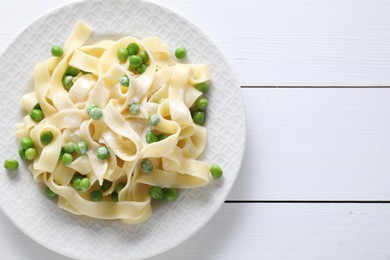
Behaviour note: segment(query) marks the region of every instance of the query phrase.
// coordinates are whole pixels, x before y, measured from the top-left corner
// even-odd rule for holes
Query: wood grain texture
[[[262,259],[273,260],[296,260],[309,259],[326,260],[330,259],[337,260],[353,259],[358,260],[384,260],[390,258],[390,253],[388,249],[390,228],[390,208],[386,205],[329,204],[325,205],[289,204],[225,204],[212,221],[193,237],[174,249],[152,259],[159,260],[182,259],[197,260],[201,259],[224,260],[233,260],[237,259],[254,260]],[[2,234],[0,238],[0,243],[3,256],[10,256],[6,260],[34,259],[63,260],[69,259],[56,254],[38,245],[18,231],[7,219],[0,223]],[[5,219],[1,212],[1,218]]]
[[[345,86],[379,86],[390,85],[390,17],[390,6],[386,0],[379,1],[363,0],[356,1],[346,0],[319,0],[315,1],[299,0],[294,1],[288,0],[234,0],[200,0],[196,1],[154,0],[154,2],[168,7],[191,20],[209,35],[226,56],[239,78],[242,85],[260,86]],[[20,0],[3,0],[0,12],[2,20],[0,39],[0,52],[8,44],[13,37],[34,19],[53,8],[72,1],[66,0],[36,0],[32,1]]]
[[[390,66],[390,21],[386,14],[390,11],[388,1],[373,1],[327,0],[311,1],[301,0],[295,1],[285,0],[281,1],[265,0],[226,1],[222,0],[209,2],[205,0],[193,2],[183,7],[172,0],[160,1],[169,6],[173,6],[197,24],[209,34],[227,56],[238,75],[243,85],[300,86],[389,85],[390,79],[388,72]],[[202,17],[196,12],[197,8],[202,9]],[[225,15],[215,15],[221,12]]]
[[[390,89],[277,89],[267,88],[265,89],[243,89],[247,115],[247,137],[246,152],[239,177],[229,197],[230,200],[390,200]]]
[[[388,123],[388,90],[345,89],[341,90],[326,89],[322,90],[278,89],[243,89],[247,104],[248,130],[248,140],[246,156],[238,182],[228,199],[235,200],[245,199],[266,200],[272,199],[296,200],[390,200],[390,192],[387,186],[390,167],[388,162],[390,142],[387,134],[390,127]],[[187,15],[202,27],[204,26],[212,37],[221,37],[222,33],[214,28],[219,21],[207,21],[215,16],[208,12],[219,7],[227,12],[235,10],[240,17],[250,16],[254,10],[263,9],[268,10],[267,15],[279,16],[278,8],[288,15],[292,15],[301,1],[288,5],[264,1],[256,2],[245,0],[238,8],[236,1],[228,1],[223,5],[217,1],[208,3],[204,1],[182,2],[163,0],[162,4],[178,9],[181,14]],[[306,17],[311,9],[322,10],[338,21],[338,9],[351,5],[357,14],[351,15],[357,19],[353,26],[360,27],[351,31],[354,37],[371,26],[377,29],[366,34],[373,39],[384,36],[377,33],[385,24],[380,25],[374,21],[380,20],[384,22],[384,15],[377,5],[388,6],[383,2],[359,1],[355,3],[343,1],[336,5],[334,1],[318,1],[317,4],[309,3],[301,11],[301,16]],[[0,14],[11,26],[1,26],[0,39],[10,40],[9,35],[20,30],[34,18],[47,10],[67,1],[63,0],[56,0],[49,2],[42,0],[28,2],[26,8],[22,8],[23,0],[12,2],[4,2]],[[236,41],[240,35],[254,32],[252,27],[242,26],[242,31],[233,26],[225,37],[231,37],[229,42]],[[364,6],[378,17],[363,26],[358,23],[360,15],[368,15],[357,12]],[[327,28],[332,23],[324,23],[319,13],[317,17],[324,28],[320,29],[327,35],[334,33],[341,37],[341,29]],[[314,30],[308,33],[306,38],[319,39],[321,33]],[[300,26],[306,30],[312,28],[312,22],[306,26],[301,22]],[[309,69],[305,74],[305,80],[314,75]],[[234,60],[235,54],[227,51],[227,57]],[[338,69],[338,76],[343,77],[349,75]],[[256,68],[261,74],[261,62],[252,67]],[[284,33],[293,34],[292,24],[287,25],[291,28]],[[206,22],[199,18],[204,11]],[[17,16],[13,15],[16,10],[22,13]],[[333,84],[328,81],[321,81],[328,85]],[[252,38],[248,38],[245,42],[250,43]],[[386,78],[389,73],[381,72]],[[323,60],[315,60],[319,65]],[[276,35],[269,31],[267,35]],[[340,21],[340,26],[347,26]],[[281,25],[278,30],[285,28]]]
[[[390,89],[244,89],[248,122],[246,154],[240,176],[228,199],[236,200],[390,200],[390,123]],[[299,0],[234,0],[195,1],[153,0],[190,19],[209,35],[226,56],[244,86],[390,86],[390,2],[385,0],[319,0],[315,1]],[[213,220],[192,238],[180,246],[154,259],[275,259],[301,260],[324,259],[390,260],[390,212],[388,204],[278,204],[225,204]],[[16,35],[33,20],[51,9],[72,1],[66,0],[2,0],[0,4],[0,53]],[[0,212],[0,247],[3,257],[10,260],[31,259],[66,259],[38,245],[23,234]]]

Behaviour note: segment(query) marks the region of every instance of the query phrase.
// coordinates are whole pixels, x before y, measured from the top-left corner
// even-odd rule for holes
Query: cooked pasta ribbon
[[[210,80],[207,64],[180,64],[171,58],[171,53],[166,45],[157,37],[151,37],[141,40],[131,37],[125,37],[115,41],[107,40],[85,45],[93,29],[80,20],[65,43],[63,56],[50,58],[36,65],[34,72],[34,91],[26,94],[20,100],[20,105],[28,114],[38,103],[44,115],[44,119],[35,123],[28,115],[16,126],[17,138],[31,137],[38,154],[28,167],[36,182],[43,182],[59,196],[58,203],[59,207],[74,214],[88,216],[101,219],[119,219],[127,223],[140,223],[145,221],[152,215],[151,198],[149,191],[152,186],[181,189],[198,187],[209,183],[210,165],[198,159],[206,146],[206,128],[193,123],[190,109],[202,93],[195,88],[196,84]],[[141,51],[147,52],[148,58],[142,62],[147,67],[143,72],[131,67],[131,62],[120,60],[117,55],[118,49],[125,48],[132,43],[136,43]],[[73,161],[66,164],[61,161],[65,143],[70,142],[84,142],[88,144],[88,150],[84,153],[72,153]],[[90,188],[82,190],[74,187],[73,180],[78,176],[82,178],[87,177],[90,181]],[[103,111],[101,118],[94,119],[88,111],[90,105],[95,105]],[[167,137],[158,141],[148,143],[145,137],[149,131]],[[70,67],[75,71],[68,89],[64,87],[64,78]],[[49,144],[43,144],[40,138],[45,131],[52,132],[52,139]],[[101,159],[97,155],[101,146],[108,148],[109,158]],[[102,191],[103,197],[99,202],[93,201],[90,194],[96,190]],[[146,160],[154,166],[151,172],[145,172],[141,165]],[[151,115],[157,117],[158,122],[151,125],[148,120]],[[127,77],[129,81],[128,86],[121,85],[121,77]],[[102,190],[101,186],[108,183],[109,187]],[[132,105],[138,106],[135,110],[131,110]],[[120,184],[122,189],[115,188]]]

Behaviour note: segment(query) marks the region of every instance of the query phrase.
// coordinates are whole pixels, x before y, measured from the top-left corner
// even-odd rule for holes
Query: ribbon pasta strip
[[[202,93],[195,88],[196,84],[210,80],[207,66],[203,64],[178,64],[171,58],[171,54],[166,45],[157,37],[151,37],[141,40],[131,37],[125,37],[116,41],[106,40],[85,46],[93,29],[80,20],[64,45],[63,57],[53,57],[36,65],[34,72],[34,91],[26,94],[20,100],[20,106],[29,113],[38,103],[44,115],[44,120],[35,123],[28,115],[17,126],[17,138],[30,137],[33,141],[38,154],[28,167],[36,182],[43,182],[58,195],[58,207],[77,215],[84,215],[101,219],[119,219],[127,223],[144,223],[152,214],[150,187],[155,186],[167,188],[192,188],[209,184],[210,165],[198,159],[206,145],[206,127],[194,124],[191,115],[190,109]],[[141,51],[146,51],[149,57],[147,68],[142,73],[129,69],[129,61],[121,61],[117,55],[118,49],[127,47],[131,43],[136,43]],[[66,165],[59,160],[64,145],[71,141],[77,143],[82,141],[88,143],[88,151],[82,155],[74,153],[72,162]],[[71,184],[75,176],[89,177],[91,184],[88,190],[76,190]],[[70,66],[79,70],[72,80],[71,89],[64,88],[63,81],[64,75]],[[100,190],[104,182],[111,183],[110,187],[102,191],[103,197],[99,203],[91,200],[90,193],[95,190]],[[92,104],[97,105],[103,112],[102,118],[93,120],[87,112],[87,107]],[[146,133],[151,130],[168,137],[157,142],[148,143],[145,138]],[[96,157],[96,150],[103,145],[108,148],[110,155],[105,161]],[[52,141],[46,145],[41,142],[40,137],[45,131],[49,131],[54,135]],[[150,174],[143,171],[141,165],[144,160],[152,162],[153,170]],[[139,114],[132,114],[128,107],[135,102],[139,104],[140,110]],[[158,115],[159,123],[152,127],[148,122],[149,115]],[[125,186],[117,193],[117,202],[110,199],[115,192],[115,186],[121,183]],[[120,78],[126,75],[130,81],[128,88],[120,84]]]

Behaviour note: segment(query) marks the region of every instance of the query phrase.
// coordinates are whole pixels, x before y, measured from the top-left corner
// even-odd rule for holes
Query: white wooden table
[[[217,44],[227,57],[239,77],[245,99],[248,123],[246,154],[238,180],[226,203],[212,221],[193,237],[178,247],[153,259],[297,259],[301,260],[322,259],[368,259],[373,260],[390,259],[390,88],[390,2],[386,0],[278,0],[208,1],[154,0],[189,18],[207,33]],[[34,19],[51,9],[71,1],[67,0],[0,0],[0,52],[4,49],[17,34]],[[1,259],[67,259],[40,246],[23,234],[0,212],[0,243]]]

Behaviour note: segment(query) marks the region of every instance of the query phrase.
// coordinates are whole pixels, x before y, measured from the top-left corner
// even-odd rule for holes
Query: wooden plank
[[[249,132],[248,137],[251,141],[248,145],[248,153],[252,156],[246,156],[241,176],[229,199],[333,199],[389,199],[390,194],[386,184],[389,180],[389,165],[387,161],[389,142],[387,135],[389,128],[387,123],[387,90],[374,90],[366,97],[366,90],[359,90],[358,95],[351,92],[355,90],[301,90],[270,89],[266,90],[245,90],[247,103],[255,103],[247,107]],[[64,0],[57,0],[48,4],[42,0],[29,3],[28,8],[21,8],[22,1],[4,3],[5,8],[0,10],[2,17],[23,26],[34,17]],[[259,103],[255,93],[269,93],[269,99],[279,103],[279,110],[269,104]],[[203,2],[209,11],[205,1],[193,3],[177,3],[177,8],[191,9],[200,10]],[[8,37],[13,30],[13,26],[6,26],[4,21],[1,37]],[[247,1],[237,11],[256,8],[257,4]],[[22,14],[16,19],[11,10],[21,9]],[[234,7],[229,1],[220,7],[229,10]],[[377,6],[386,2],[376,2],[367,10],[377,10]],[[308,110],[314,110],[303,116],[305,107],[298,108],[304,103]],[[359,1],[354,8],[361,8],[366,1]],[[373,38],[378,37],[377,30],[368,34]],[[343,106],[343,102],[352,102],[353,107]],[[370,25],[378,26],[371,20],[362,30]],[[288,105],[294,106],[302,111],[291,110]],[[172,1],[162,1],[167,5],[175,3]],[[323,4],[319,4],[325,11],[329,10]],[[267,2],[271,7],[279,4]],[[361,31],[353,30],[356,36]],[[310,2],[306,8],[312,8]],[[319,93],[315,97],[310,93]],[[270,107],[270,111],[261,109]],[[243,33],[250,29],[243,28]],[[332,32],[323,28],[328,34]],[[329,103],[320,103],[325,101],[329,99]],[[260,122],[254,126],[253,121]],[[335,110],[342,109],[340,114]],[[26,9],[31,10],[24,15]],[[264,2],[258,5],[264,7]],[[345,1],[341,6],[346,6]],[[257,156],[253,160],[252,155]],[[328,105],[335,106],[327,108]],[[264,97],[259,98],[264,101]]]
[[[390,81],[390,76],[387,72],[390,67],[390,19],[388,15],[390,8],[390,3],[386,1],[372,1],[368,0],[352,1],[347,0],[293,1],[285,0],[281,1],[265,0],[226,1],[222,0],[214,1],[203,0],[179,5],[176,0],[164,0],[159,2],[171,7],[190,19],[204,30],[211,36],[226,55],[239,77],[243,85],[302,86],[389,85]],[[225,15],[216,15],[220,13]]]
[[[378,204],[367,204],[361,205],[349,204],[225,204],[209,224],[191,238],[179,246],[157,257],[151,258],[160,260],[171,259],[205,259],[222,260],[244,259],[253,260],[257,259],[278,260],[282,259],[297,260],[326,260],[330,259],[339,260],[349,259],[362,260],[370,259],[375,260],[390,259],[390,253],[388,247],[390,240],[390,209],[388,205]],[[69,258],[60,256],[40,246],[25,236],[0,213],[1,226],[0,241],[3,256],[7,256],[7,259],[49,259],[64,260]],[[19,246],[23,244],[23,251]]]
[[[236,72],[242,85],[283,86],[324,86],[363,85],[378,86],[390,85],[390,15],[390,2],[385,0],[378,1],[364,0],[355,1],[345,0],[322,0],[314,1],[298,0],[294,1],[286,0],[246,0],[240,1],[218,0],[213,1],[203,0],[194,1],[154,0],[159,4],[166,6],[194,22],[212,38],[224,53]],[[34,19],[53,8],[72,1],[68,0],[40,0],[30,1],[20,0],[10,1],[3,1],[0,13],[2,20],[0,27],[0,50],[1,52],[13,37]]]
[[[246,104],[247,124],[247,134],[246,153],[237,182],[229,197],[230,200],[390,200],[390,89],[275,89],[243,89]]]
[[[388,247],[390,240],[390,208],[386,205],[359,205],[329,204],[325,205],[289,204],[229,204],[224,206],[214,219],[192,238],[177,248],[155,259],[163,260],[167,259],[207,259],[220,260],[233,259],[302,260],[326,260],[330,259],[339,260],[349,259],[362,260],[370,259],[377,260],[390,258]]]

